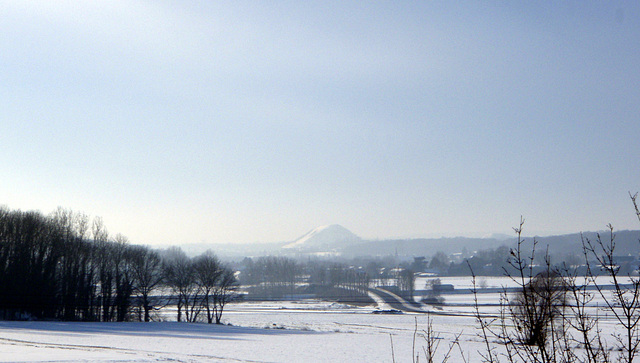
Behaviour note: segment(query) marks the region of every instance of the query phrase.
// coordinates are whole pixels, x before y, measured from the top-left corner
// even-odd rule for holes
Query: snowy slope
[[[359,237],[340,225],[334,224],[335,225],[330,225],[318,227],[308,232],[294,241],[284,246],[285,249],[312,249],[316,250],[321,249],[325,249],[341,247],[361,241]]]

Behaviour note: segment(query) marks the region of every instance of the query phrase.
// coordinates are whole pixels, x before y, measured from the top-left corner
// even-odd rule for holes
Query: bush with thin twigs
[[[476,321],[479,326],[479,336],[485,344],[484,352],[479,352],[484,362],[499,362],[502,357],[510,362],[611,362],[613,353],[618,352],[617,361],[632,363],[640,351],[640,277],[628,275],[621,275],[615,257],[615,234],[610,224],[608,238],[598,234],[595,240],[582,238],[583,252],[586,268],[586,275],[578,275],[577,269],[566,266],[552,266],[548,252],[544,256],[545,265],[542,270],[535,264],[536,242],[534,238],[530,255],[524,255],[522,232],[524,221],[522,218],[519,227],[514,229],[518,238],[517,246],[512,250],[505,274],[517,283],[519,290],[515,295],[508,295],[505,289],[501,295],[498,316],[490,316],[481,313],[478,305],[476,279],[471,267]],[[600,318],[598,310],[588,309],[596,295],[605,302],[603,314],[613,316],[621,328],[612,334],[614,340],[607,340],[599,325]],[[608,277],[612,285],[609,291],[594,278],[603,274]],[[630,195],[637,216],[640,221],[640,210],[637,203],[637,194]],[[501,345],[504,349],[496,349]]]

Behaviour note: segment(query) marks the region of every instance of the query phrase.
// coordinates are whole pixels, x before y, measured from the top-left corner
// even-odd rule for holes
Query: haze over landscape
[[[616,229],[638,229],[628,194],[639,190],[640,121],[640,5],[636,2],[553,3],[345,2],[143,2],[0,1],[0,203],[13,209],[51,211],[60,206],[103,218],[108,228],[139,244],[230,243],[292,241],[318,226],[340,224],[364,239],[452,236],[478,237],[511,232],[522,214],[527,220],[526,235],[544,235],[599,230],[611,221]]]
[[[0,1],[0,362],[469,362],[639,362],[640,350],[640,142],[640,1],[487,2],[385,1]]]

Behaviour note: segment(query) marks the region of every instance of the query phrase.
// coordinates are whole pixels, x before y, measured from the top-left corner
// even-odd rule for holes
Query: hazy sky
[[[0,203],[12,209],[50,211],[59,206],[102,217],[111,234],[122,233],[135,243],[148,244],[202,242],[263,242],[292,240],[318,225],[339,223],[362,237],[373,238],[484,234],[510,231],[524,215],[527,235],[602,229],[609,221],[618,229],[640,229],[627,193],[640,191],[640,7],[637,2],[480,2],[212,1],[0,1]]]

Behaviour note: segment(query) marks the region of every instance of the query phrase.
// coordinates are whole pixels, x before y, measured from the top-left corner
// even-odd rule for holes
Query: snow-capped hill
[[[335,224],[331,225],[318,227],[308,232],[299,238],[282,247],[286,249],[325,249],[339,247],[343,247],[349,244],[362,241],[359,237],[340,225]]]

